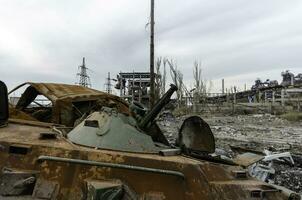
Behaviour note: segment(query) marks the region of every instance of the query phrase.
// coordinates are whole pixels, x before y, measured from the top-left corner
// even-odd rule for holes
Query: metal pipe
[[[94,161],[85,160],[77,159],[66,158],[50,156],[39,156],[37,160],[37,161],[41,162],[46,161],[51,161],[67,163],[78,164],[94,166],[105,167],[121,169],[132,170],[146,172],[161,174],[175,176],[180,177],[183,179],[185,178],[184,174],[178,171],[167,170],[152,168],[143,167],[137,166],[127,165],[123,164],[109,163]]]

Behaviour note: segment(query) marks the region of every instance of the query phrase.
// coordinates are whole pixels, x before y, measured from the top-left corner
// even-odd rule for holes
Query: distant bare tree
[[[161,96],[165,94],[166,90],[166,68],[167,60],[165,57],[163,60],[163,70],[162,79],[161,92]]]
[[[200,96],[202,96],[206,95],[207,91],[206,88],[206,84],[202,77],[202,72],[201,63],[196,61],[194,63],[193,73],[194,81],[195,82],[194,85],[195,89],[194,93]]]
[[[201,108],[197,105],[201,103],[203,104],[202,108],[204,108],[206,103],[206,98],[209,93],[210,93],[213,86],[213,85],[212,81],[206,81],[203,77],[201,63],[195,60],[193,70],[194,84],[193,97],[194,105],[193,110],[199,112]]]
[[[156,61],[156,75],[157,75],[155,79],[156,88],[155,89],[155,98],[158,99],[164,95],[166,90],[166,70],[167,60],[166,58],[158,57]]]
[[[177,71],[177,67],[175,63],[174,63],[172,59],[171,60],[167,60],[167,62],[170,66],[170,73],[172,80],[173,84],[178,87]]]
[[[213,82],[210,80],[211,81],[204,80],[202,74],[202,70],[201,63],[196,61],[194,63],[193,73],[194,81],[195,93],[197,93],[201,96],[206,96],[208,92],[209,94],[211,91],[213,86]]]
[[[183,93],[183,87],[184,89],[183,80],[183,76],[182,72],[177,69],[177,65],[172,59],[170,60],[167,59],[166,62],[169,64],[170,68],[170,73],[172,80],[174,84],[178,89],[177,94],[177,98],[178,102],[182,103]]]
[[[162,59],[160,56],[158,59],[157,57],[156,64],[156,70],[155,85],[156,85],[154,89],[155,89],[155,99],[158,100],[161,96],[161,88],[163,83],[162,81],[161,68],[160,70],[162,63]]]
[[[213,88],[213,84],[212,80],[209,80],[208,84],[205,85],[207,86],[206,89],[207,93],[210,93]]]

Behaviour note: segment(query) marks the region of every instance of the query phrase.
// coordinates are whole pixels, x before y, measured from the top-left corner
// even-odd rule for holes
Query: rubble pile
[[[273,167],[276,171],[275,175],[273,179],[274,184],[283,186],[296,192],[298,192],[302,194],[302,156],[296,156],[298,155],[294,156],[293,155],[294,162],[295,160],[295,166],[291,166],[285,163],[282,163],[278,162],[274,163]]]
[[[275,153],[264,150],[264,154],[266,154],[263,160],[252,165],[249,168],[250,175],[260,180],[273,184],[279,185],[287,188],[294,191],[302,194],[302,171],[301,160],[302,156],[297,155],[293,156],[288,152],[279,153]]]
[[[302,131],[302,127],[298,124],[292,123],[269,114],[265,114],[263,115],[247,115],[232,117],[233,116],[221,117],[212,117],[205,119],[209,124],[215,135],[220,136],[244,137],[247,138],[254,138],[259,136],[262,139],[287,140],[294,140],[298,138],[302,140],[302,135],[299,133]]]
[[[261,151],[266,148],[271,147],[280,152],[285,151],[290,151],[291,153],[298,154],[302,151],[302,146],[300,145],[302,142],[302,126],[297,122],[290,122],[269,114],[259,114],[255,115],[242,115],[238,116],[212,117],[205,118],[211,127],[214,134],[217,140],[217,144],[227,149],[229,145],[239,146],[237,145],[243,146],[250,149]]]

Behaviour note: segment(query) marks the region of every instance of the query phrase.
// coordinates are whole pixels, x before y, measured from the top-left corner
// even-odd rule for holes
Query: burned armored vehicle
[[[177,88],[172,85],[165,95],[158,101],[153,109],[148,111],[138,104],[129,105],[117,97],[94,90],[77,86],[60,84],[30,83],[22,85],[27,87],[15,104],[9,105],[7,91],[5,84],[0,82],[0,93],[0,199],[71,199],[90,200],[94,199],[139,200],[154,200],[173,199],[196,200],[204,199],[215,200],[251,200],[258,199],[277,200],[301,199],[298,195],[293,192],[280,187],[261,182],[249,177],[244,166],[250,160],[242,160],[237,163],[211,155],[215,150],[215,141],[209,126],[200,117],[192,116],[185,120],[181,127],[176,145],[170,145],[156,124],[155,119],[160,110],[168,103],[171,96]],[[48,104],[41,104],[36,101],[42,96],[47,100]]]

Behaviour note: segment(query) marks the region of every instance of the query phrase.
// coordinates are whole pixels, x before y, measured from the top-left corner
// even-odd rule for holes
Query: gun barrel
[[[161,99],[158,100],[154,106],[145,116],[140,122],[139,125],[139,127],[143,129],[143,128],[147,127],[148,124],[153,121],[160,112],[164,106],[168,104],[173,93],[179,89],[173,84],[171,84],[170,87],[170,89],[163,95]]]

